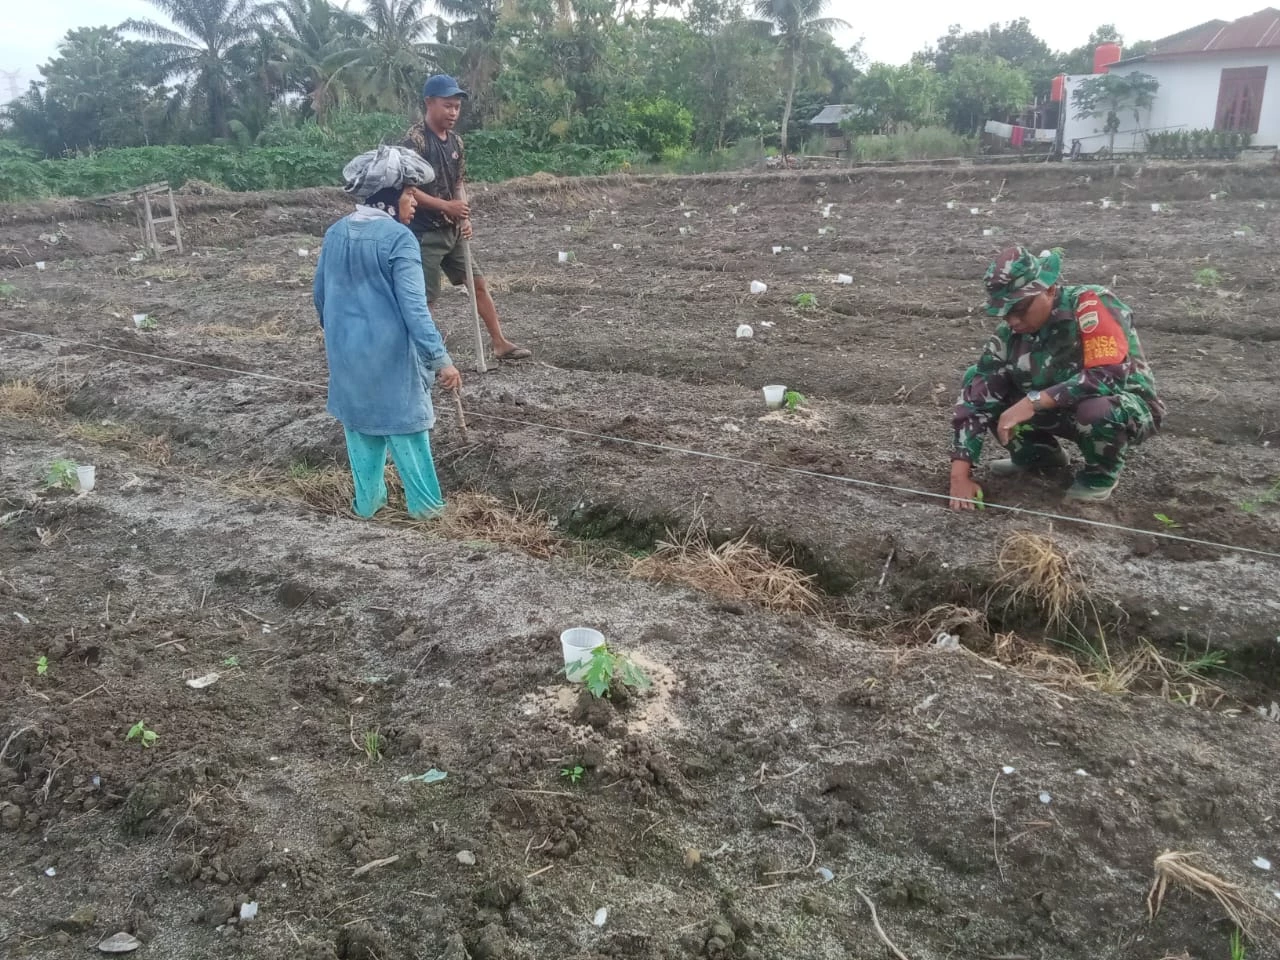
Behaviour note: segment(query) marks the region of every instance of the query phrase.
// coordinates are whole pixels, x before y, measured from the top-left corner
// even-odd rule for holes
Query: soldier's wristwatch
[[[1032,390],[1027,395],[1027,397],[1031,403],[1033,410],[1039,412],[1041,408],[1042,393],[1038,390]]]

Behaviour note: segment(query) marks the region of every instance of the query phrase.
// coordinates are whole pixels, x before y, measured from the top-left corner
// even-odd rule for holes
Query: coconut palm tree
[[[470,94],[472,116],[488,116],[490,89],[501,65],[504,42],[499,36],[499,22],[505,0],[436,0],[437,7],[450,19],[446,26],[448,41],[458,59],[458,74],[464,88]]]
[[[324,123],[328,111],[341,104],[347,91],[335,77],[332,61],[338,53],[352,49],[356,41],[368,32],[367,26],[356,16],[326,0],[279,0],[268,8],[282,51],[288,87],[302,94],[318,122]]]
[[[825,18],[821,16],[828,4],[828,0],[755,0],[754,7],[759,25],[766,27],[776,35],[783,58],[786,87],[781,133],[781,154],[786,155],[788,147],[788,129],[798,80],[802,63],[814,48],[816,40],[836,29],[849,27],[845,21],[835,18]]]
[[[366,13],[362,18],[368,30],[355,44],[331,57],[326,63],[335,78],[340,77],[353,83],[368,104],[380,109],[402,109],[418,102],[422,82],[436,63],[441,46],[425,38],[434,37],[438,18],[425,12],[426,0],[369,0]]]
[[[261,9],[254,0],[146,0],[174,24],[175,29],[152,20],[130,19],[120,28],[150,39],[149,47],[156,57],[158,67],[165,80],[175,77],[193,76],[208,114],[210,132],[214,137],[225,138],[229,133],[228,121],[229,93],[236,69],[235,54],[237,46],[253,42],[257,36],[255,28],[262,18]]]

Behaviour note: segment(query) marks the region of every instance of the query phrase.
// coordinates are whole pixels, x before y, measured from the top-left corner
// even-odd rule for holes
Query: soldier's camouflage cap
[[[1022,245],[1003,250],[990,265],[984,277],[984,282],[988,295],[987,311],[990,316],[1004,318],[1021,301],[1045,292],[1057,282],[1061,269],[1061,251],[1044,251],[1038,258]]]

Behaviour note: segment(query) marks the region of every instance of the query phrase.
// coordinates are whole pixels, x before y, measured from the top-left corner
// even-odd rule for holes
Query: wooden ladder
[[[159,256],[161,252],[170,251],[183,252],[183,245],[179,220],[173,191],[168,182],[158,182],[141,187],[133,192],[139,207],[144,245],[153,256]],[[161,244],[157,236],[156,227],[172,224],[173,244]],[[154,215],[160,209],[158,201],[154,207],[152,201],[154,196],[159,202],[167,197],[168,207],[168,214],[161,216]]]

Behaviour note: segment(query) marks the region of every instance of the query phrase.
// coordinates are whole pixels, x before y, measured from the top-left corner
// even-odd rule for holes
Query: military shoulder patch
[[[1093,291],[1080,295],[1076,308],[1076,316],[1081,338],[1085,368],[1117,364],[1128,358],[1128,339],[1120,323]]]

